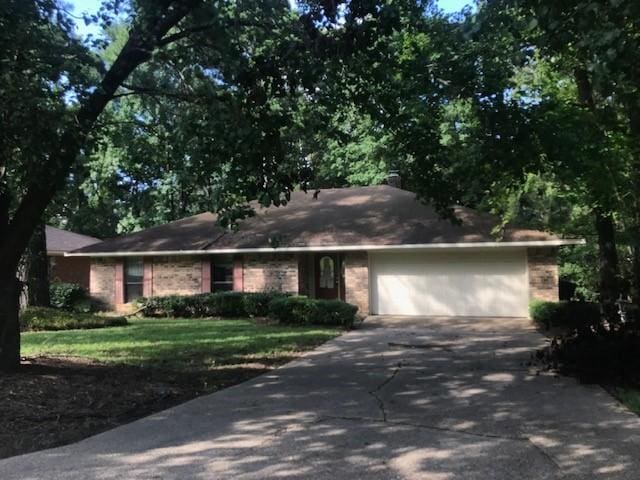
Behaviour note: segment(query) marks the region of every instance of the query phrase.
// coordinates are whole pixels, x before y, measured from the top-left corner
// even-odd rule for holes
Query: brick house
[[[294,192],[286,206],[256,209],[255,215],[241,221],[235,230],[228,230],[217,225],[215,214],[205,213],[92,245],[67,254],[70,258],[90,258],[90,294],[116,309],[122,308],[139,296],[182,294],[229,290],[250,292],[274,290],[320,298],[338,298],[357,305],[362,314],[493,316],[527,316],[530,299],[558,300],[557,250],[561,246],[582,243],[578,240],[562,239],[546,232],[505,227],[498,240],[493,234],[497,221],[495,217],[463,207],[454,207],[460,225],[441,218],[433,208],[418,201],[413,193],[386,185],[322,190],[315,193]]]
[[[90,286],[90,258],[84,257],[76,257],[64,256],[67,253],[102,241],[96,238],[60,229],[46,225],[46,242],[47,254],[49,261],[49,273],[50,281],[58,281],[63,282],[76,283],[81,285],[89,291]]]

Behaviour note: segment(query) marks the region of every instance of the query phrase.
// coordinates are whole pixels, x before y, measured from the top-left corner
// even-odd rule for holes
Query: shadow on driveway
[[[0,476],[3,480],[152,478],[253,479],[275,478],[366,479],[414,478],[439,480],[460,479],[637,479],[640,468],[640,420],[597,386],[578,385],[573,379],[538,373],[527,365],[530,353],[547,341],[524,319],[463,319],[387,317],[369,319],[362,327],[330,342],[286,366],[252,380],[68,446],[0,461]]]

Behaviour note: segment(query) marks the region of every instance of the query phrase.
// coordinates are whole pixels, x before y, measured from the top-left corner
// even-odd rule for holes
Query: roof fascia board
[[[460,249],[511,248],[534,247],[555,247],[573,245],[582,245],[586,243],[584,239],[559,239],[557,240],[498,242],[437,243],[423,244],[383,245],[316,246],[273,248],[269,247],[261,248],[241,248],[194,250],[140,251],[91,252],[65,252],[64,256],[77,257],[115,257],[148,256],[197,255],[227,254],[238,253],[286,253],[309,252],[372,251],[423,250]]]

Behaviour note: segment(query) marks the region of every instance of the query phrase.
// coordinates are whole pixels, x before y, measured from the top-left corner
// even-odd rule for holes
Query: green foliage
[[[312,299],[300,296],[294,296],[274,299],[270,304],[269,309],[269,316],[283,324],[298,324],[303,325],[308,324],[331,325],[336,325],[345,328],[352,328],[358,308],[356,306],[337,300],[328,300]]]
[[[62,330],[85,329],[96,329],[101,328],[127,325],[127,321],[124,317],[104,316],[94,314],[73,312],[56,309],[40,307],[30,307],[21,312],[20,319],[21,331],[49,331]]]
[[[92,304],[85,289],[79,284],[60,282],[53,282],[50,286],[50,303],[51,307],[68,311],[72,311],[82,313],[90,312],[92,308]]]
[[[565,301],[559,302],[532,301],[530,305],[530,317],[537,323],[543,326],[547,329],[553,328],[557,328],[569,331],[588,331],[598,324],[600,321],[601,314],[599,305],[595,303],[581,302],[569,302]]]
[[[551,302],[535,300],[530,303],[529,312],[530,316],[534,321],[548,329],[554,324],[560,316],[562,311],[563,305],[561,302]]]
[[[618,331],[602,332],[585,332],[579,335],[571,335],[556,339],[548,353],[550,361],[562,371],[576,376],[585,382],[609,385],[640,385],[640,354],[640,332],[630,328],[624,328]]]
[[[613,389],[613,393],[616,398],[629,408],[633,412],[640,416],[640,389],[636,388],[626,388],[617,388]]]
[[[181,296],[179,295],[139,298],[136,303],[141,307],[143,315],[151,317],[165,316],[170,317],[185,317],[189,318],[204,317],[266,317],[268,313],[269,303],[272,299],[285,295],[277,292],[258,292],[254,293],[234,292],[221,292],[219,293],[207,293]]]

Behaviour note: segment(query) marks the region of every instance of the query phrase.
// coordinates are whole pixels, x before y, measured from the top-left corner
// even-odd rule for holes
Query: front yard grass
[[[227,320],[213,319],[132,319],[129,326],[96,330],[74,330],[50,332],[25,333],[22,337],[22,353],[26,356],[73,356],[104,362],[150,367],[168,367],[179,370],[207,369],[216,366],[261,361],[278,364],[281,357],[289,358],[294,353],[310,349],[337,335],[340,331],[336,328],[308,326],[303,327],[272,325],[258,325],[250,319]]]
[[[632,411],[639,415],[640,415],[640,389],[636,388],[625,388],[620,387],[613,389],[612,394],[623,404]]]
[[[338,335],[340,330],[332,327],[262,325],[248,319],[131,319],[128,326],[88,330],[30,332],[22,334],[23,368],[15,374],[0,376],[0,426],[0,458],[70,443],[204,394],[242,382],[265,372]]]

